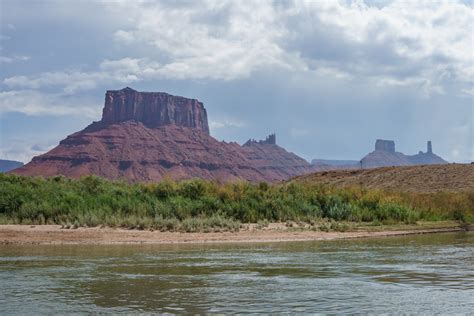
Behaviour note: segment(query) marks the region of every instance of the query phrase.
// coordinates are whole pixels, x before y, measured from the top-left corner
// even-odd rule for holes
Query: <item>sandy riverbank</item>
[[[165,244],[188,243],[232,243],[265,242],[300,241],[345,239],[369,237],[379,237],[431,233],[459,231],[464,229],[453,223],[444,225],[402,226],[397,228],[387,227],[380,231],[372,231],[368,228],[364,231],[334,232],[313,231],[308,229],[300,229],[288,228],[280,224],[272,224],[264,229],[256,229],[251,226],[246,229],[234,232],[190,233],[131,230],[112,228],[90,228],[64,229],[59,225],[0,225],[0,244],[123,244]]]

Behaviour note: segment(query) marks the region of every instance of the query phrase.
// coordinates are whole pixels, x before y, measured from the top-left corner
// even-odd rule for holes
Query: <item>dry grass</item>
[[[350,187],[357,186],[368,189],[380,189],[404,192],[429,193],[441,192],[462,192],[469,191],[474,189],[474,164],[445,164],[443,165],[429,165],[402,167],[387,167],[371,169],[353,170],[341,170],[321,172],[300,176],[291,180],[291,182],[295,182],[327,185],[339,187]]]

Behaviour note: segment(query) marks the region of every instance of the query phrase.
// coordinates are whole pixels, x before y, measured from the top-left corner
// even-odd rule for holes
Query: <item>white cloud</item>
[[[221,120],[212,120],[209,122],[209,126],[212,132],[213,131],[218,129],[229,128],[241,128],[246,126],[246,123],[237,120],[231,119],[223,119]]]
[[[3,80],[7,86],[35,89],[47,86],[61,86],[67,94],[94,88],[104,83],[130,83],[143,80],[164,79],[188,79],[233,80],[247,77],[257,71],[285,70],[289,72],[314,72],[316,76],[324,76],[341,80],[365,81],[380,86],[414,86],[425,96],[445,93],[444,86],[454,83],[459,85],[459,91],[472,89],[472,80],[474,73],[472,20],[474,16],[472,7],[453,1],[392,1],[382,6],[370,6],[361,1],[301,1],[281,2],[218,1],[207,0],[196,2],[176,3],[139,1],[99,2],[105,9],[104,17],[109,23],[118,17],[127,16],[127,23],[120,22],[111,36],[125,51],[140,47],[144,56],[137,58],[105,59],[94,72],[79,69],[42,73],[36,76],[14,76]]]
[[[13,143],[6,147],[2,145],[0,148],[0,157],[3,159],[19,161],[26,163],[30,161],[32,157],[40,155],[50,150],[56,146],[52,145],[47,146],[31,145],[27,141],[18,139],[15,143]]]
[[[45,87],[61,87],[64,93],[71,94],[81,91],[93,89],[105,82],[110,85],[118,83],[123,84],[130,83],[140,80],[136,75],[146,68],[138,65],[142,61],[137,59],[124,58],[124,59],[112,61],[106,60],[99,66],[101,71],[97,71],[87,72],[75,69],[57,72],[50,72],[42,73],[36,76],[15,76],[4,79],[3,82],[7,87],[14,88],[39,89]]]
[[[28,56],[20,56],[16,55],[14,56],[9,57],[5,56],[0,56],[0,64],[3,63],[12,63],[18,61],[26,61],[30,60],[30,57]]]
[[[392,1],[381,7],[369,6],[360,1],[349,3],[333,1],[308,1],[301,6],[295,5],[294,16],[309,15],[316,22],[311,23],[309,19],[298,19],[293,33],[296,38],[301,37],[306,45],[312,36],[325,40],[321,49],[313,46],[306,52],[307,58],[331,60],[334,54],[333,63],[335,67],[350,73],[358,80],[366,78],[370,80],[382,77],[387,79],[380,83],[412,85],[418,83],[433,86],[423,89],[430,92],[442,93],[444,89],[437,87],[448,82],[455,82],[468,85],[474,75],[472,50],[473,44],[472,22],[473,16],[473,8],[454,1],[441,1],[434,3],[430,1]],[[334,46],[325,54],[324,45]],[[297,45],[294,49],[300,49]]]
[[[472,98],[473,96],[474,98],[474,87],[469,87],[471,88],[466,88],[461,90],[462,93]]]
[[[100,117],[100,110],[97,106],[84,104],[84,99],[72,98],[59,94],[50,94],[32,90],[16,90],[12,91],[8,91],[0,92],[0,113],[17,112],[29,115],[52,115],[56,116],[67,115],[79,115],[92,118]]]
[[[326,65],[315,68],[320,72],[327,72],[329,76],[341,76],[346,78],[349,73],[358,80],[362,77],[387,77],[384,82],[410,85],[416,82],[428,87],[425,92],[443,93],[440,81],[447,80],[470,82],[474,73],[472,48],[473,42],[472,24],[473,8],[453,1],[440,1],[435,4],[431,1],[408,2],[404,1],[393,1],[382,7],[369,6],[361,1],[350,2],[342,1],[293,1],[280,6],[268,1],[259,2],[258,6],[251,2],[222,2],[204,1],[184,8],[169,7],[166,3],[144,3],[122,4],[135,22],[129,29],[117,31],[116,36],[128,43],[134,42],[156,48],[172,61],[163,66],[162,70],[178,78],[234,79],[244,77],[263,67],[281,67],[299,71],[307,71],[311,58]],[[336,37],[332,41],[341,41],[340,50],[357,50],[348,54],[346,61],[319,55],[317,51],[324,49],[325,42],[316,37],[325,32]],[[310,45],[316,52],[315,56],[301,58],[305,48],[298,45],[289,47],[285,45],[290,39],[303,36],[306,45]],[[412,64],[412,69],[402,76],[398,72],[400,67],[406,67],[403,63]],[[333,51],[336,56],[342,52]]]
[[[118,42],[125,44],[129,44],[133,43],[135,39],[134,38],[133,33],[121,30],[118,30],[114,35],[114,39]]]

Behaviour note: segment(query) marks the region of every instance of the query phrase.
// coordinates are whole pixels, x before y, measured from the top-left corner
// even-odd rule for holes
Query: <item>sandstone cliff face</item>
[[[128,88],[118,91],[107,91],[102,121],[93,123],[83,130],[67,137],[57,147],[46,153],[35,158],[25,166],[14,171],[18,174],[52,176],[60,174],[71,177],[77,177],[93,174],[112,179],[125,179],[136,182],[145,181],[157,181],[166,176],[179,180],[193,178],[216,179],[226,181],[240,179],[251,181],[277,181],[310,171],[310,165],[303,159],[276,145],[276,136],[272,136],[264,142],[257,142],[244,146],[234,143],[220,142],[209,135],[206,112],[202,103],[196,100],[172,96],[165,93],[143,93]]]
[[[141,122],[148,127],[157,127],[171,124],[198,129],[203,131],[209,134],[209,130],[206,111],[202,103],[196,100],[170,95],[166,93],[154,92],[139,92],[127,87],[121,90],[111,91],[107,91],[105,98],[105,103],[102,120],[105,124],[118,123],[130,120]]]

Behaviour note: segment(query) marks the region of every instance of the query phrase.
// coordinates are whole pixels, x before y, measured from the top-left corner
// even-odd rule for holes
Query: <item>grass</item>
[[[166,179],[158,183],[134,184],[117,181],[110,181],[94,176],[89,176],[76,180],[58,176],[46,179],[39,177],[23,177],[15,175],[0,174],[0,224],[60,224],[66,227],[93,226],[103,226],[170,231],[202,232],[239,230],[241,223],[257,223],[257,227],[267,227],[269,222],[296,223],[321,223],[321,230],[345,231],[351,228],[353,223],[365,225],[387,225],[414,224],[420,221],[432,221],[453,220],[467,222],[474,222],[474,191],[452,193],[444,192],[428,194],[403,193],[355,188],[340,189],[309,184],[287,183],[270,185],[266,183],[254,184],[246,182],[228,183],[200,180],[176,182]]]

